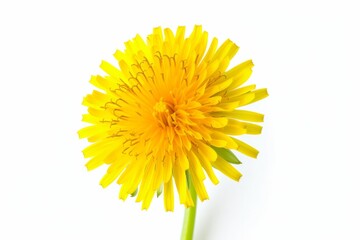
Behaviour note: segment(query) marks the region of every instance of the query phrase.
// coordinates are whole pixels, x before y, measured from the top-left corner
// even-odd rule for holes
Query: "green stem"
[[[193,239],[193,235],[195,222],[196,213],[197,201],[197,197],[196,192],[190,179],[189,183],[189,187],[190,191],[194,204],[194,206],[185,209],[185,213],[184,218],[182,232],[181,236],[181,240],[191,240]]]

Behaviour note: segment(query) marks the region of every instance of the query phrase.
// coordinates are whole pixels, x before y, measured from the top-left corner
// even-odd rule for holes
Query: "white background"
[[[359,8],[355,0],[329,1],[225,1],[128,1],[0,1],[0,140],[0,239],[179,239],[184,208],[177,203],[174,213],[164,213],[162,199],[154,199],[149,211],[140,211],[141,206],[130,199],[124,202],[117,199],[118,186],[115,184],[104,190],[97,184],[106,168],[87,173],[81,151],[87,142],[78,140],[76,132],[82,127],[81,116],[86,110],[81,104],[82,97],[93,89],[88,82],[92,74],[104,74],[98,67],[102,59],[112,62],[115,49],[123,49],[123,43],[138,33],[145,37],[156,26],[171,27],[174,31],[178,25],[185,25],[190,33],[194,24],[202,24],[211,37],[217,37],[222,41],[229,37],[242,48],[232,64],[251,58],[255,62],[254,74],[249,82],[268,89],[271,97],[248,108],[266,113],[263,135],[245,138],[261,151],[257,161],[240,155],[243,162],[238,168],[244,175],[239,183],[220,176],[221,183],[216,187],[207,182],[211,199],[200,204],[194,238],[202,240],[236,239],[249,240],[274,239],[278,240],[297,239],[360,239],[360,211],[359,100],[360,61]]]

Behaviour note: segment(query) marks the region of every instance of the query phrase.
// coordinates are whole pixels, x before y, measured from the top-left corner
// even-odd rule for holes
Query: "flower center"
[[[162,100],[164,99],[162,97],[154,106],[153,111],[153,115],[157,121],[160,127],[164,128],[166,127],[173,126],[173,122],[171,116],[171,115],[173,112],[170,105]]]

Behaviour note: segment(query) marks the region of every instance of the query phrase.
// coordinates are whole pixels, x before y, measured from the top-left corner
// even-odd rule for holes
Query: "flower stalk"
[[[196,214],[197,202],[197,197],[196,192],[192,183],[190,179],[189,183],[189,187],[190,193],[194,203],[194,205],[195,206],[186,208],[185,211],[183,225],[181,237],[181,240],[191,240],[193,239],[193,235],[195,223]]]

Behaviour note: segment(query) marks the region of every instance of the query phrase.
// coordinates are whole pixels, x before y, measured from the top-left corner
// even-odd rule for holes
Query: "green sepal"
[[[129,196],[134,197],[136,196],[138,192],[138,188]]]
[[[158,197],[162,194],[163,190],[163,185],[159,185],[161,186],[157,189],[157,197]]]
[[[188,190],[190,187],[190,175],[189,170],[187,170],[185,171],[187,184]]]
[[[241,161],[237,158],[233,152],[228,149],[224,148],[220,148],[212,146],[211,146],[216,152],[219,156],[228,162],[234,164],[241,164]]]

